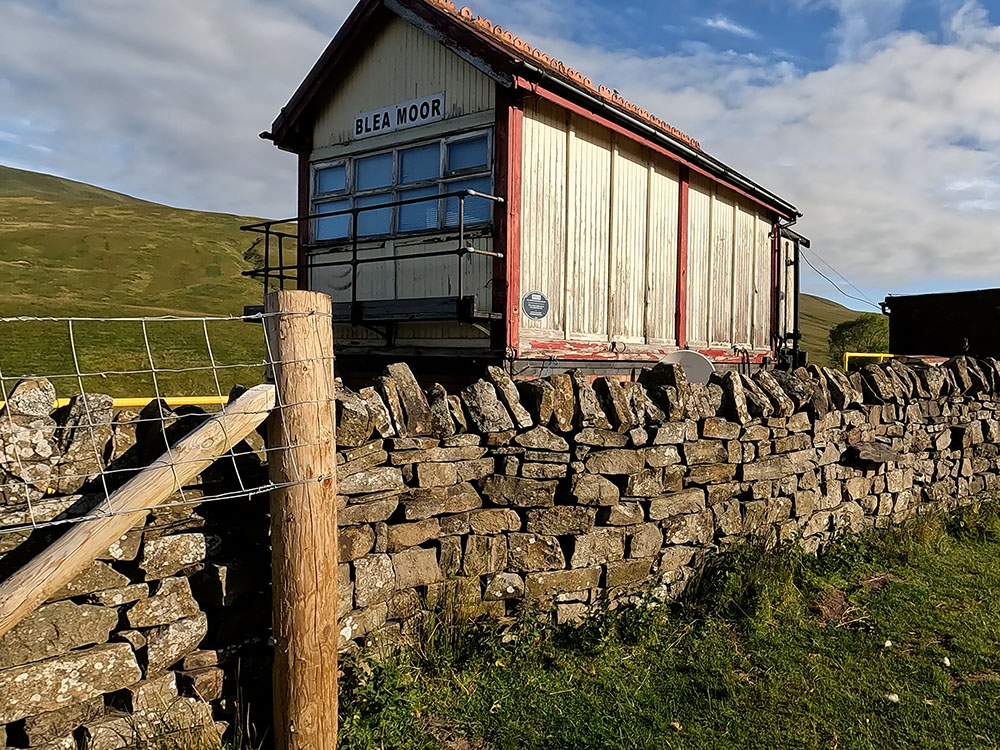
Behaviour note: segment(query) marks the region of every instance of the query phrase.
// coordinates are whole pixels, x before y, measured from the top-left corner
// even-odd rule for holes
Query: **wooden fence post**
[[[265,299],[265,324],[278,406],[268,422],[269,474],[278,488],[271,491],[271,523],[274,657],[273,676],[275,750],[335,750],[337,743],[338,671],[338,542],[337,538],[335,426],[331,300],[327,295],[302,290],[270,292]]]

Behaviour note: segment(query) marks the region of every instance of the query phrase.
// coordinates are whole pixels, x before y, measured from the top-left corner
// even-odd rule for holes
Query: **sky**
[[[863,310],[890,294],[1000,286],[1000,0],[469,0],[472,8],[698,139],[704,149],[798,206],[804,215],[796,228],[812,240],[811,262],[853,298],[845,297],[809,267],[803,268],[803,289]],[[275,218],[295,214],[295,159],[259,138],[342,23],[354,3],[341,0],[0,0],[0,164],[52,173],[175,206]]]

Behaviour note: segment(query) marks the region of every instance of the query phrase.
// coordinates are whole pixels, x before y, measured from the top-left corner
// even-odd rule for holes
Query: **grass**
[[[616,610],[575,629],[543,626],[529,615],[506,627],[475,623],[403,656],[379,663],[351,663],[341,687],[342,748],[768,748],[844,748],[872,749],[997,747],[1000,742],[1000,526],[995,510],[977,507],[947,518],[926,518],[897,530],[843,539],[818,558],[807,557],[790,545],[770,554],[748,546],[715,559],[684,605]]]
[[[252,241],[238,227],[251,221],[243,217],[175,209],[52,176],[0,167],[0,317],[26,316],[91,317],[206,316],[240,315],[245,304],[260,304],[260,284],[239,275],[252,264],[244,256]],[[146,341],[147,337],[157,367],[181,369],[211,365],[200,323],[150,323],[145,337],[139,323],[77,323],[74,333],[81,371],[96,372],[149,369]],[[0,323],[0,373],[11,379],[30,374],[70,374],[75,372],[66,323],[16,323]],[[257,363],[263,360],[262,327],[236,322],[215,324],[209,332],[216,362],[227,365]],[[118,396],[153,396],[157,390],[149,373],[86,379],[85,388]],[[164,375],[158,384],[165,395],[215,394],[217,387],[209,369]],[[260,368],[222,370],[220,386],[225,394],[234,383],[250,384],[260,379]],[[79,391],[74,377],[56,379],[61,397]]]

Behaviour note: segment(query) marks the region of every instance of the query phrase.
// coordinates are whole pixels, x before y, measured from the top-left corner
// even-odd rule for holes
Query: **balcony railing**
[[[501,314],[480,308],[476,294],[467,294],[465,276],[468,255],[476,255],[503,258],[503,253],[475,248],[470,244],[466,216],[466,200],[476,198],[503,204],[502,198],[469,189],[432,196],[395,201],[374,205],[262,222],[240,227],[244,231],[261,235],[263,266],[249,271],[243,271],[243,275],[262,280],[265,292],[275,288],[285,289],[286,282],[294,284],[312,269],[350,266],[350,300],[333,298],[334,319],[358,325],[393,323],[401,321],[456,320],[463,322],[482,322],[500,318]],[[457,231],[457,247],[363,258],[358,255],[369,250],[371,243],[390,237],[394,239],[411,238],[411,233],[381,236],[358,236],[358,216],[367,211],[376,211],[457,197],[458,203],[457,227],[421,232],[436,237]],[[358,300],[358,270],[366,264],[424,260],[439,257],[455,257],[457,266],[457,296],[432,297],[408,299]],[[303,224],[312,225],[318,220],[335,218],[339,216],[349,216],[348,237],[301,244],[300,254],[299,229]],[[346,256],[332,260],[318,260],[319,253]],[[286,264],[286,255],[293,252],[294,262]]]

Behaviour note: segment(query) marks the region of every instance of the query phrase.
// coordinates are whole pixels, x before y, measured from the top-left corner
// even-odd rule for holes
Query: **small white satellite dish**
[[[695,351],[687,350],[679,350],[665,355],[659,362],[669,364],[676,364],[681,366],[689,382],[706,384],[715,370],[714,364],[705,356]]]

